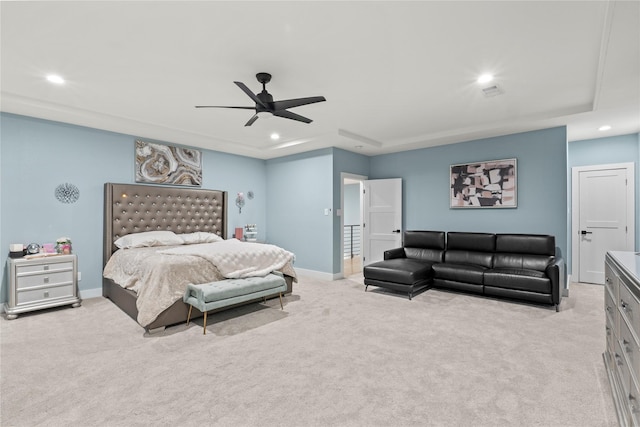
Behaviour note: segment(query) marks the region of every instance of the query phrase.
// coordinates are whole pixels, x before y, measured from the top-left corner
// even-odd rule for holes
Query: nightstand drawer
[[[74,285],[71,283],[65,285],[49,287],[37,289],[17,291],[17,305],[32,303],[38,301],[43,301],[51,299],[70,297],[74,297]]]
[[[18,277],[26,274],[33,273],[49,273],[62,270],[63,271],[69,270],[69,271],[73,270],[73,262],[52,262],[48,263],[37,264],[27,265],[22,265],[16,266],[16,273]]]
[[[45,285],[52,285],[64,283],[73,283],[73,270],[71,269],[67,271],[49,272],[38,274],[18,276],[16,280],[16,287],[18,290],[28,288]]]

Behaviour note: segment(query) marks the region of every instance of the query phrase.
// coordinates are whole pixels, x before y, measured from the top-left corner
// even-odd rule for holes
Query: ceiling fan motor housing
[[[273,111],[273,96],[264,90],[256,95],[260,100],[264,106],[256,102],[255,109],[256,107],[256,112]],[[265,108],[265,106],[268,107],[269,108]]]

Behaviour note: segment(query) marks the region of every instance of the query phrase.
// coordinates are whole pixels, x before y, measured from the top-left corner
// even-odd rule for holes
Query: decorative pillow
[[[179,238],[182,238],[184,244],[212,243],[215,242],[223,241],[224,239],[216,234],[207,232],[195,232],[191,233],[187,233],[178,235]]]
[[[123,236],[116,240],[114,243],[117,247],[123,249],[130,248],[147,247],[158,246],[179,245],[183,244],[183,240],[173,232],[169,231],[150,231],[146,232],[136,233]]]

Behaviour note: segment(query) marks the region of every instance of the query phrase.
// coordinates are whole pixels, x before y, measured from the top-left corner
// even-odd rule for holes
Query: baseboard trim
[[[102,289],[101,287],[99,288],[95,288],[84,290],[79,290],[79,295],[81,299],[88,299],[92,298],[101,297],[102,295]]]
[[[339,273],[330,273],[311,270],[295,267],[296,273],[300,276],[305,276],[314,279],[330,281],[338,280],[344,277]]]
[[[564,297],[568,297],[569,295],[569,286],[571,282],[571,274],[568,274],[567,279],[566,287],[562,290],[562,296]]]

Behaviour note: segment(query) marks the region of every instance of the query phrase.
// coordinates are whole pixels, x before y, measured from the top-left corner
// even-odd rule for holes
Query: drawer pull
[[[606,311],[610,313],[611,313],[612,309],[612,307],[608,306],[606,306]]]
[[[43,270],[49,270],[49,265],[44,265],[43,268]]]
[[[616,364],[619,366],[622,366],[623,364],[623,362],[621,356],[616,353],[615,352],[614,356],[616,360]]]
[[[625,351],[628,353],[632,353],[633,351],[633,349],[629,346],[630,342],[625,339],[623,339],[623,346],[625,347]]]
[[[44,298],[49,298],[49,296],[50,296],[48,291],[45,291],[44,294]]]
[[[49,277],[44,277],[43,282],[45,283],[49,283]]]

